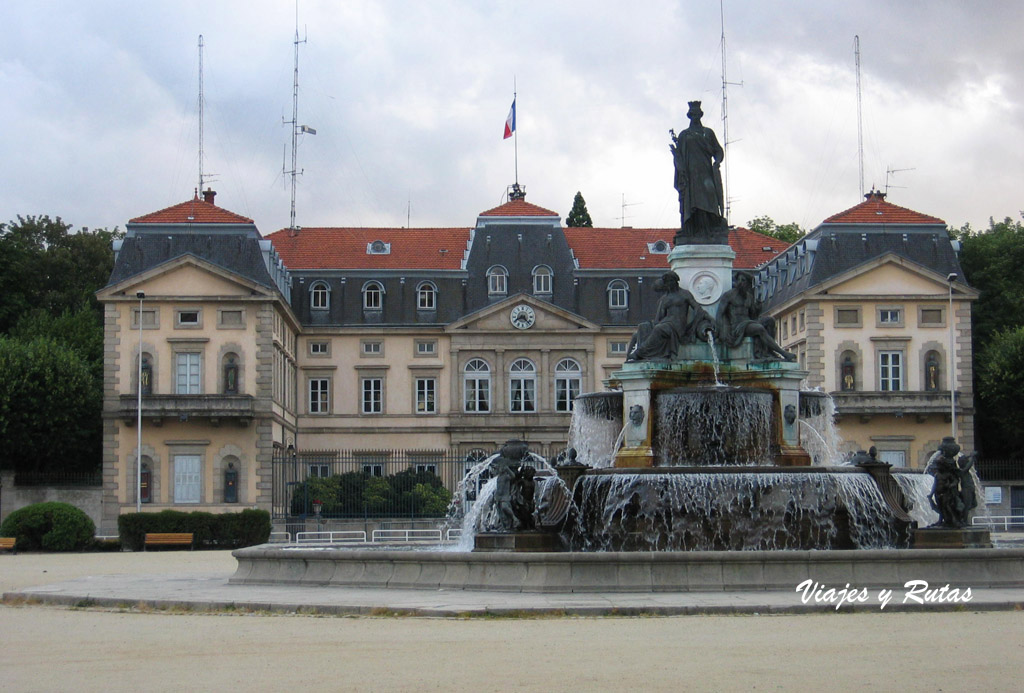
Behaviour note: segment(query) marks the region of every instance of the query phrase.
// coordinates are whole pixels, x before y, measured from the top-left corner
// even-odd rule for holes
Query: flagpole
[[[513,133],[514,137],[514,150],[515,172],[515,183],[518,190],[518,124],[515,122],[515,129]],[[514,97],[513,102],[514,106],[517,106],[517,91],[516,78],[514,75]],[[517,113],[514,114],[514,119],[517,120]]]

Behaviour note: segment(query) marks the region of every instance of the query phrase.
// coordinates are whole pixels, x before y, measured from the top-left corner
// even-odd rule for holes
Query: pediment
[[[832,278],[815,288],[814,293],[832,296],[891,296],[904,295],[909,296],[948,295],[949,285],[945,276],[925,266],[895,254],[890,253],[853,268]],[[954,287],[956,294],[975,295],[977,292],[961,283],[955,283]]]
[[[269,289],[247,278],[192,255],[186,255],[158,265],[101,290],[97,294],[100,299],[110,299],[125,295],[134,298],[137,291],[143,291],[147,297],[249,297],[255,295],[272,295]]]
[[[446,326],[446,332],[504,332],[517,333],[599,331],[599,326],[575,314],[526,294],[518,294],[474,312]],[[512,324],[513,311],[520,319],[521,328]]]

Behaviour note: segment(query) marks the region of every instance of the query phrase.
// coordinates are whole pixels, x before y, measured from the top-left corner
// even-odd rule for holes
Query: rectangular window
[[[310,354],[314,356],[322,356],[329,355],[330,351],[330,343],[325,341],[317,341],[309,343]]]
[[[551,275],[546,272],[539,272],[534,275],[534,294],[548,294],[552,293],[551,284]]]
[[[200,394],[200,354],[192,352],[176,353],[176,394]]]
[[[375,341],[364,341],[362,344],[362,354],[369,356],[380,356],[383,352],[383,347],[381,342]]]
[[[377,477],[383,477],[383,464],[364,464],[362,467],[363,472],[366,476]]]
[[[328,464],[315,463],[315,464],[308,464],[308,476],[312,478],[328,478],[330,475],[330,469]]]
[[[361,402],[361,410],[363,414],[378,414],[382,413],[382,396],[383,380],[380,378],[363,378],[361,384],[362,399]]]
[[[436,354],[436,342],[432,341],[416,341],[416,356],[431,356]]]
[[[415,469],[416,473],[428,473],[436,475],[437,473],[437,464],[416,464]]]
[[[789,336],[788,331],[788,320],[783,319],[781,327],[781,338],[784,340],[788,339]]]
[[[431,414],[436,413],[436,404],[435,400],[436,382],[435,378],[417,378],[415,383],[416,387],[416,414]]]
[[[201,458],[197,455],[175,455],[174,460],[174,503],[199,503],[201,499]]]
[[[805,328],[805,315],[804,311],[799,311],[799,330],[802,332]]]
[[[894,392],[903,390],[903,384],[902,351],[879,351],[879,389],[884,392],[889,391]]]
[[[899,450],[878,450],[878,461],[886,463],[899,467],[905,466],[906,456],[905,451]]]
[[[311,414],[325,414],[329,412],[329,386],[330,380],[327,378],[311,378],[309,381],[309,407],[308,412]]]
[[[555,380],[556,398],[556,411],[563,412],[571,412],[573,408],[574,399],[580,394],[581,382],[579,378],[573,377],[562,377]]]
[[[489,378],[483,377],[476,377],[466,376],[465,381],[465,412],[482,413],[489,412],[489,400],[490,382]]]
[[[536,410],[535,387],[535,381],[531,378],[517,378],[515,377],[510,379],[510,411],[514,413],[520,413],[533,412]]]
[[[197,310],[179,310],[177,313],[177,325],[181,327],[196,327],[200,325],[200,312]]]
[[[861,322],[860,317],[860,308],[837,308],[835,314],[835,322],[837,326],[859,326]]]
[[[506,294],[506,274],[499,272],[492,272],[488,277],[488,288],[489,294]]]
[[[884,308],[879,310],[879,323],[883,325],[896,325],[902,323],[901,310],[899,309]]]
[[[609,305],[609,309],[624,309],[628,308],[628,287],[623,283],[615,283],[608,289]]]
[[[609,343],[609,355],[614,356],[625,356],[628,346],[628,342],[622,341],[613,341]]]
[[[790,332],[795,336],[797,333],[797,319],[795,315],[790,316]]]

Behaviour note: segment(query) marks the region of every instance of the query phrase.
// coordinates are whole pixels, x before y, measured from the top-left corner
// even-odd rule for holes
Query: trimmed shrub
[[[16,549],[23,551],[40,550],[60,552],[81,550],[91,546],[95,532],[95,526],[91,518],[83,511],[69,504],[57,502],[45,502],[24,507],[11,513],[0,526],[0,536],[16,537]]]
[[[193,533],[193,547],[200,548],[240,548],[268,542],[271,529],[270,514],[263,510],[247,509],[237,513],[216,514],[205,512],[186,512],[167,510],[156,513],[132,513],[119,515],[118,524],[121,545],[128,550],[143,551],[146,533]]]

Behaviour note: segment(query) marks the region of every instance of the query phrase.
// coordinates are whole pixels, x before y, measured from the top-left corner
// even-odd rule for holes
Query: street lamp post
[[[949,323],[949,375],[950,399],[951,425],[951,435],[955,440],[957,432],[955,396],[956,388],[955,331],[953,297],[953,284],[958,278],[958,273],[949,273],[947,277],[949,301],[948,319]]]
[[[141,491],[142,485],[141,478],[142,464],[141,460],[142,454],[142,393],[143,385],[142,381],[143,343],[143,302],[145,295],[144,291],[139,291],[135,294],[139,301],[138,320],[139,333],[138,344],[137,393],[137,438],[136,471],[136,500],[137,512],[141,512]]]

